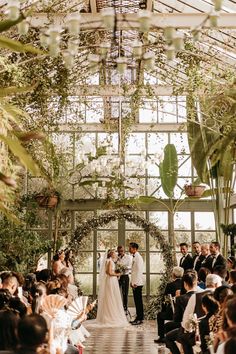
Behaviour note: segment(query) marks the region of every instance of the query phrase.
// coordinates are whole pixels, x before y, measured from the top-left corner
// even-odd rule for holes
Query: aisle
[[[93,354],[97,353],[102,354],[143,354],[152,354],[157,353],[157,345],[154,344],[153,340],[156,336],[155,321],[147,321],[141,326],[131,326],[125,329],[119,328],[90,328],[88,323],[88,329],[92,335],[83,343],[86,347],[83,352],[83,354]]]

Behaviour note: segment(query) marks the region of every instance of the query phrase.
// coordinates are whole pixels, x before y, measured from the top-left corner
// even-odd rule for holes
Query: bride
[[[117,257],[114,250],[109,250],[101,266],[99,278],[98,308],[96,323],[97,324],[108,327],[124,327],[128,325],[128,322],[125,315],[119,286],[118,279],[120,274],[115,272],[115,261]]]

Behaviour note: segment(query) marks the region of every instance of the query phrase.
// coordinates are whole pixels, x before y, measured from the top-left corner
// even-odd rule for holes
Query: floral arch
[[[163,258],[164,266],[164,272],[161,277],[156,297],[150,301],[147,310],[147,315],[150,316],[153,314],[153,309],[156,313],[161,305],[163,301],[163,295],[166,284],[169,280],[174,265],[173,260],[173,255],[172,248],[168,242],[166,242],[165,237],[162,233],[157,226],[136,214],[123,209],[118,210],[107,213],[100,216],[89,219],[78,226],[70,243],[70,247],[74,249],[78,249],[83,238],[87,236],[90,232],[99,227],[105,226],[111,222],[120,219],[124,219],[135,224],[137,226],[142,227],[144,231],[150,234],[156,241],[160,246]]]

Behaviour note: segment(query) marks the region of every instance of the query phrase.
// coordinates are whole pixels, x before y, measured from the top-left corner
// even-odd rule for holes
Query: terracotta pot
[[[185,185],[184,187],[186,195],[190,197],[201,197],[204,192],[206,187],[205,186],[201,186]]]
[[[39,206],[44,207],[50,208],[54,208],[58,203],[58,196],[54,195],[51,196],[37,195],[35,198]]]

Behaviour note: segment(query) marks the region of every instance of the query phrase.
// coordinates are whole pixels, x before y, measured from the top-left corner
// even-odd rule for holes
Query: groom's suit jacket
[[[136,252],[133,256],[132,266],[131,273],[131,284],[139,286],[143,286],[144,282],[143,281],[143,259],[139,252]]]

